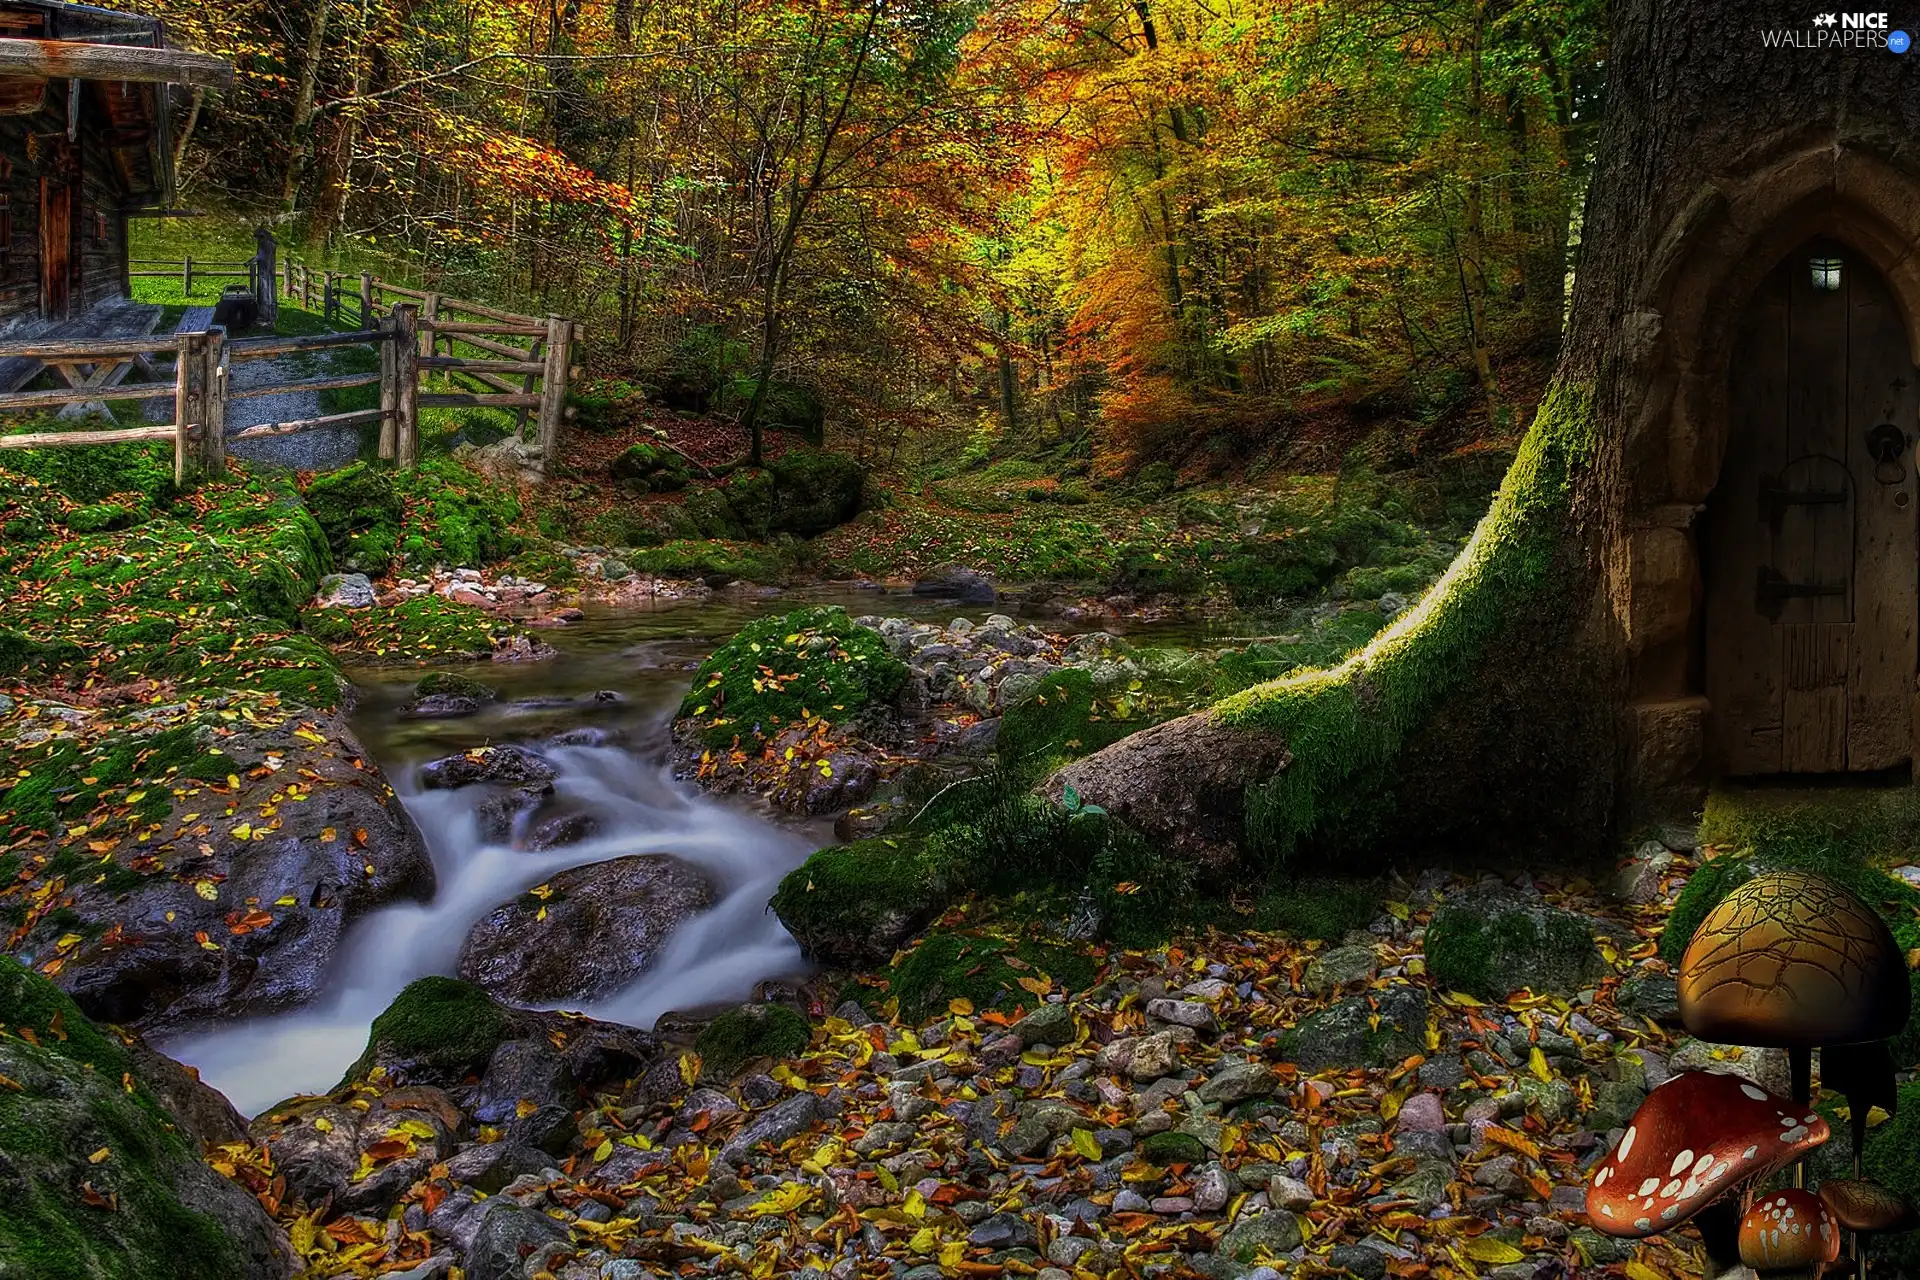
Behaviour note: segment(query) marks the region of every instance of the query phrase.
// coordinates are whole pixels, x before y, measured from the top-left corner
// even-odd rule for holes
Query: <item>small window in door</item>
[[[102,211],[96,211],[94,218],[94,239],[96,247],[105,248],[109,245],[109,220],[107,214]]]
[[[1811,280],[1814,289],[1825,291],[1838,291],[1841,287],[1842,260],[1837,257],[1818,256],[1810,259]]]

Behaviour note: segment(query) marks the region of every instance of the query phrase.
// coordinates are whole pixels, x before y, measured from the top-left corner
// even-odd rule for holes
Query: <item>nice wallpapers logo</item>
[[[1766,47],[1816,50],[1841,49],[1885,50],[1897,54],[1905,54],[1911,46],[1911,38],[1905,30],[1891,29],[1888,14],[1881,12],[1826,12],[1814,15],[1807,28],[1786,28],[1762,29],[1761,36]]]

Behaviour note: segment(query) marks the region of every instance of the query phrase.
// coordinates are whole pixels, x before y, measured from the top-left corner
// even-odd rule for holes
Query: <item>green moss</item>
[[[835,607],[804,609],[753,623],[713,653],[700,667],[677,715],[690,719],[708,744],[725,747],[737,739],[746,745],[772,739],[787,726],[803,722],[803,712],[839,724],[882,712],[906,682],[906,666],[891,655],[878,633],[854,624],[843,608]]]
[[[164,444],[125,444],[78,448],[8,451],[4,469],[31,477],[80,504],[100,503],[117,495],[137,495],[150,503],[167,503],[178,495],[173,483],[172,447]],[[54,418],[31,421],[8,421],[7,432],[72,429],[73,423]]]
[[[1594,440],[1589,389],[1560,383],[1550,390],[1491,508],[1467,547],[1426,600],[1338,667],[1260,685],[1218,703],[1217,714],[1226,722],[1282,735],[1294,758],[1284,773],[1248,791],[1247,840],[1256,858],[1283,863],[1305,843],[1332,838],[1344,846],[1366,843],[1380,832],[1392,810],[1400,756],[1411,738],[1472,679],[1490,643],[1534,609],[1553,583],[1576,476],[1590,463]]]
[[[23,1027],[34,1030],[44,1050],[95,1070],[116,1083],[133,1068],[132,1060],[120,1042],[96,1027],[66,994],[44,978],[29,971],[11,956],[0,956],[0,1025],[16,1033]]]
[[[646,492],[670,492],[685,488],[689,480],[688,462],[682,455],[653,443],[643,441],[630,446],[615,458],[610,468],[613,475],[629,487]]]
[[[395,556],[404,510],[400,494],[388,472],[366,462],[357,462],[343,469],[316,476],[303,493],[305,503],[323,532],[335,558],[344,569],[382,576]]]
[[[677,539],[658,546],[636,548],[625,557],[633,569],[665,578],[690,579],[720,583],[739,581],[762,583],[779,583],[790,573],[793,562],[791,552],[784,548],[736,541]]]
[[[1380,912],[1381,897],[1377,887],[1368,883],[1324,878],[1309,878],[1297,881],[1283,880],[1270,886],[1257,902],[1250,926],[1256,930],[1286,933],[1298,939],[1336,941],[1352,930],[1368,927]]]
[[[362,1076],[380,1056],[391,1056],[419,1062],[457,1078],[484,1069],[495,1048],[509,1035],[510,1023],[506,1010],[477,986],[451,977],[428,976],[411,982],[372,1023],[365,1052],[347,1072],[348,1081]]]
[[[817,851],[783,879],[768,905],[809,956],[826,963],[885,962],[899,940],[934,917],[952,897],[952,886],[928,854],[924,841],[914,837],[879,837]]]
[[[1845,886],[1882,915],[1903,953],[1920,947],[1920,891],[1885,873],[1878,864],[1907,860],[1920,848],[1920,794],[1906,787],[1874,791],[1745,791],[1722,788],[1709,797],[1699,837],[1703,845],[1723,851],[1694,870],[1671,911],[1660,939],[1661,957],[1677,964],[1699,923],[1725,896],[1763,871],[1792,869],[1819,873]],[[1920,1019],[1913,1019],[1890,1047],[1901,1067],[1920,1065]],[[1910,974],[1916,1008],[1920,1008],[1920,971]]]
[[[475,680],[453,673],[436,671],[425,676],[414,686],[415,697],[442,696],[453,696],[468,697],[481,700],[490,700],[496,695],[491,688]]]
[[[1023,776],[1040,776],[1075,758],[1097,751],[1151,722],[1131,714],[1119,715],[1124,694],[1117,698],[1100,693],[1086,669],[1068,668],[1044,676],[1032,697],[1004,711],[995,743],[995,755],[1004,767]]]
[[[0,627],[0,676],[16,676],[32,671],[54,672],[73,665],[83,660],[86,651],[78,644],[67,640],[43,641],[34,639],[15,630]]]
[[[87,533],[126,528],[138,523],[146,517],[146,513],[119,503],[98,503],[75,508],[66,514],[65,523],[70,530],[81,533]]]
[[[1020,979],[1050,978],[1075,991],[1088,989],[1097,978],[1097,968],[1082,950],[1026,939],[1011,939],[988,933],[934,932],[921,941],[888,975],[888,987],[904,1017],[919,1020],[945,1009],[951,999],[968,999],[979,1009],[1033,1008],[1037,997],[1020,983]]]
[[[1207,1159],[1207,1149],[1200,1140],[1187,1133],[1166,1131],[1149,1135],[1139,1145],[1138,1154],[1151,1165],[1166,1166],[1177,1164],[1196,1165]]]
[[[724,1012],[702,1029],[693,1045],[707,1073],[718,1078],[730,1078],[746,1063],[757,1058],[783,1058],[795,1055],[805,1049],[810,1038],[810,1028],[806,1019],[791,1008],[776,1004],[743,1006]]]
[[[517,628],[476,608],[433,595],[415,596],[391,607],[362,610],[307,610],[302,621],[309,634],[364,663],[384,663],[463,662],[491,655],[498,640],[515,633]]]
[[[1426,959],[1428,972],[1440,986],[1489,999],[1504,998],[1514,987],[1547,981],[1547,975],[1580,970],[1596,952],[1591,932],[1577,917],[1567,914],[1518,910],[1494,912],[1448,902],[1436,912],[1426,932]],[[1521,956],[1535,960],[1534,966],[1518,962]]]

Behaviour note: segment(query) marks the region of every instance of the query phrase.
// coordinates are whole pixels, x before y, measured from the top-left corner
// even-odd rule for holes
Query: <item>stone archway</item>
[[[1729,386],[1738,322],[1764,280],[1788,254],[1819,235],[1847,244],[1884,280],[1903,316],[1911,361],[1920,364],[1920,179],[1863,150],[1829,143],[1720,181],[1693,197],[1650,251],[1636,308],[1622,319],[1639,371],[1626,412],[1630,426],[1617,462],[1631,499],[1608,542],[1612,615],[1625,640],[1629,663],[1628,778],[1638,816],[1673,814],[1693,809],[1717,767],[1708,748],[1713,714],[1702,672],[1703,591],[1698,520],[1721,476],[1729,430]],[[1899,424],[1912,437],[1920,422]]]

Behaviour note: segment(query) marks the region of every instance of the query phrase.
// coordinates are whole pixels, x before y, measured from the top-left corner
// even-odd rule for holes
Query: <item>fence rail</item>
[[[227,338],[222,328],[144,338],[0,343],[0,358],[23,356],[115,369],[126,362],[147,370],[150,355],[173,353],[173,381],[89,386],[0,394],[0,414],[95,402],[173,399],[173,424],[82,431],[0,435],[0,448],[45,448],[173,439],[176,483],[196,472],[214,477],[224,472],[229,443],[379,421],[379,455],[408,470],[418,463],[420,408],[485,407],[516,410],[516,429],[523,432],[534,414],[540,464],[556,456],[568,386],[579,373],[569,364],[578,326],[563,316],[532,317],[389,282],[369,273],[350,275],[279,257],[271,236],[260,232],[260,253],[246,261],[134,259],[130,277],[178,278],[189,295],[194,279],[247,279],[265,321],[277,318],[279,301],[292,299],[330,324],[355,323],[354,329],[311,335]],[[252,425],[229,433],[225,425],[230,402],[278,394],[339,390],[378,385],[381,407]],[[236,362],[368,344],[380,351],[380,372],[322,376],[236,388],[231,375]]]

